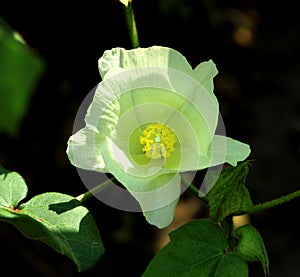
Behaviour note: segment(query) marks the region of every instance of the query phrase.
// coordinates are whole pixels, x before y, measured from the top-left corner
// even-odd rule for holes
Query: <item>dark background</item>
[[[181,52],[194,67],[204,60],[213,59],[219,70],[215,83],[215,93],[219,100],[228,135],[251,145],[252,151],[250,158],[255,159],[247,180],[247,185],[255,203],[263,202],[299,189],[300,150],[300,83],[300,32],[299,11],[296,7],[297,0],[283,2],[251,0],[245,1],[216,1],[168,0],[137,1],[133,2],[141,47],[159,45],[171,47]],[[71,134],[74,120],[78,107],[86,95],[100,80],[97,63],[104,50],[119,47],[131,48],[122,7],[119,1],[105,1],[98,7],[90,7],[97,13],[53,15],[37,14],[30,16],[2,16],[6,21],[24,37],[28,44],[44,58],[47,64],[47,69],[35,91],[27,114],[22,123],[18,137],[13,138],[0,134],[0,163],[8,169],[19,172],[25,179],[29,187],[28,199],[37,194],[49,191],[55,191],[76,196],[86,190],[75,169],[70,164],[65,153],[67,140]],[[140,276],[152,257],[157,229],[147,224],[142,215],[123,212],[107,206],[94,198],[85,203],[95,218],[106,248],[105,254],[93,268],[79,275],[86,276]],[[300,225],[299,220],[300,200],[295,200],[288,204],[251,216],[251,221],[261,232],[269,255],[271,276],[300,276]],[[11,276],[22,274],[35,274],[39,276],[77,276],[76,270],[71,261],[42,244],[23,238],[15,228],[2,222],[0,228],[1,261],[2,269],[7,268]],[[250,276],[263,276],[260,264],[254,263],[250,265]],[[184,194],[183,199],[190,196]]]

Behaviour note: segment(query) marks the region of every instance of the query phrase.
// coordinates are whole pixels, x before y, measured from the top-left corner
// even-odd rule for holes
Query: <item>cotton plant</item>
[[[132,194],[139,203],[148,222],[160,228],[164,228],[172,222],[175,209],[180,195],[181,173],[199,170],[225,163],[236,166],[237,162],[245,160],[251,152],[248,145],[228,137],[215,134],[219,115],[219,106],[218,101],[213,91],[213,79],[217,73],[217,69],[212,60],[200,63],[194,70],[184,56],[174,49],[160,46],[151,47],[128,50],[121,48],[115,48],[105,51],[103,55],[99,60],[99,69],[102,80],[96,89],[94,97],[85,117],[86,126],[70,137],[67,151],[69,159],[74,166],[88,170],[110,173]]]
[[[300,190],[267,202],[254,205],[245,183],[252,161],[247,159],[250,154],[250,146],[226,136],[225,128],[219,110],[219,104],[214,92],[214,79],[218,72],[216,66],[212,60],[205,61],[193,68],[182,54],[174,49],[163,46],[140,47],[132,7],[132,0],[119,0],[124,5],[127,24],[133,49],[115,48],[104,52],[98,63],[101,80],[94,91],[93,98],[84,116],[85,126],[78,131],[75,118],[76,131],[70,135],[67,144],[67,155],[71,163],[78,168],[79,175],[83,171],[105,177],[105,181],[92,188],[81,179],[89,190],[76,197],[56,192],[47,192],[35,196],[24,203],[28,190],[25,180],[17,173],[7,170],[0,165],[0,220],[15,225],[27,238],[39,240],[72,260],[80,272],[93,267],[105,251],[97,225],[90,212],[82,203],[91,197],[105,192],[107,188],[119,188],[131,195],[149,223],[159,228],[163,228],[171,224],[180,195],[187,189],[208,207],[208,217],[192,220],[170,233],[170,242],[157,253],[145,270],[142,277],[172,276],[221,276],[244,277],[248,276],[248,263],[258,261],[262,266],[265,276],[269,274],[269,262],[263,239],[258,231],[252,224],[236,225],[233,220],[235,216],[256,213],[300,197]],[[193,184],[193,178],[199,170],[207,170],[202,185],[197,178]],[[121,207],[112,202],[104,201],[114,207]],[[112,196],[111,201],[127,201],[127,198],[115,200]],[[79,109],[78,115],[79,119],[83,110]],[[0,19],[0,28],[4,30]],[[0,45],[3,39],[0,35]],[[14,48],[4,48],[9,51]]]

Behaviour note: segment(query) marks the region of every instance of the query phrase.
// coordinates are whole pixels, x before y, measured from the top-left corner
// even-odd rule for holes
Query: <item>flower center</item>
[[[176,141],[175,135],[173,131],[165,125],[158,123],[153,123],[149,125],[143,132],[142,136],[140,136],[140,142],[143,146],[142,151],[145,153],[146,157],[154,159],[165,158],[169,157],[174,150],[174,145]]]

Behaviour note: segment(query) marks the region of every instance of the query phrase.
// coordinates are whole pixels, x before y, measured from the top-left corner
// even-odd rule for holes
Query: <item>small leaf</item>
[[[210,213],[210,217],[213,221],[217,222],[221,222],[225,217],[231,214],[238,213],[246,210],[252,207],[253,205],[248,189],[245,186],[245,180],[249,170],[249,161],[244,162],[240,163],[235,167],[224,168],[216,183],[207,195]]]
[[[22,177],[15,172],[10,172],[0,168],[0,221],[4,221],[12,224],[28,238],[38,240],[44,243],[73,260],[80,272],[93,266],[103,253],[104,249],[96,224],[92,216],[86,208],[81,205],[81,203],[71,196],[58,193],[45,193],[34,197],[25,204],[19,206],[19,201],[23,200],[27,192],[27,187]]]
[[[239,255],[244,261],[249,262],[258,261],[262,264],[265,275],[269,274],[269,267],[268,269],[269,263],[267,253],[264,244],[263,240],[256,228],[251,225],[245,225],[240,227],[235,231],[240,240],[238,244],[235,249],[235,253]]]
[[[25,198],[27,194],[27,186],[24,180],[18,173],[9,171],[0,166],[0,207],[11,208],[16,208],[19,202]]]
[[[191,222],[181,227],[170,234],[171,241],[158,253],[150,263],[142,277],[152,277],[157,276],[162,277],[185,276],[189,277],[208,276],[214,276],[221,277],[225,276],[238,277],[244,277],[248,276],[248,270],[247,266],[240,257],[231,252],[227,252],[228,247],[225,233],[219,225],[207,219],[204,219]]]

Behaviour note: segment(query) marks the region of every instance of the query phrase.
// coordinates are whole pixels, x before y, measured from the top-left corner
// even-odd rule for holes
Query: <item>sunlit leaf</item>
[[[104,248],[95,222],[92,216],[86,208],[82,206],[80,202],[68,195],[57,193],[45,193],[34,197],[25,204],[19,205],[19,203],[26,195],[27,191],[27,187],[22,177],[15,172],[10,172],[2,169],[0,173],[0,221],[4,221],[12,224],[16,227],[28,238],[38,240],[46,244],[55,250],[69,257],[76,265],[79,271],[85,270],[93,266],[104,252]]]

